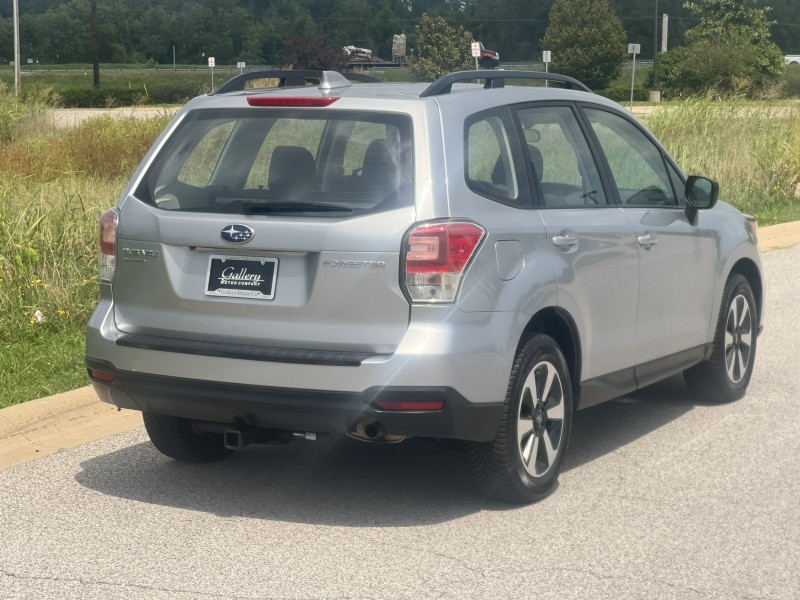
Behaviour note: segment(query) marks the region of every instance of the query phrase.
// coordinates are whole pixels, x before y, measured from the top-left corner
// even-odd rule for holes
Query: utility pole
[[[13,0],[13,40],[14,66],[14,76],[15,94],[18,98],[20,87],[20,51],[19,28],[19,15],[18,0]]]
[[[658,0],[655,0],[655,7],[654,30],[654,45],[653,68],[653,89],[658,89],[658,76],[657,72],[658,52],[658,15],[659,11],[658,4]]]
[[[99,56],[98,34],[97,23],[97,0],[91,0],[91,21],[90,25],[91,29],[91,38],[93,53],[93,81],[94,87],[99,87],[100,83]]]

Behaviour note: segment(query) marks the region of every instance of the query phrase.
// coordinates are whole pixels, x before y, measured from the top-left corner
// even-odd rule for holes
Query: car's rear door
[[[580,332],[582,355],[582,381],[597,379],[605,387],[627,389],[633,379],[633,366],[636,362],[636,316],[639,272],[636,251],[633,245],[633,229],[628,219],[608,198],[603,180],[573,106],[566,104],[537,104],[518,108],[516,112],[525,138],[541,217],[545,224],[549,245],[549,254],[555,274],[559,306],[572,315]],[[591,389],[586,389],[584,400],[591,402]]]

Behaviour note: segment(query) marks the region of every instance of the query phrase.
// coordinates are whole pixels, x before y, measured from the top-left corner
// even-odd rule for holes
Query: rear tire
[[[224,447],[222,434],[214,433],[195,434],[190,420],[177,417],[152,413],[144,413],[143,418],[145,427],[152,443],[161,453],[173,459],[185,462],[211,462],[227,457],[232,451]]]
[[[495,66],[495,62],[488,58],[485,58],[480,60],[480,67],[484,69],[494,69],[496,65]]]
[[[467,470],[481,489],[490,496],[513,503],[529,503],[537,501],[548,495],[554,488],[569,441],[573,410],[571,386],[566,360],[556,341],[548,335],[530,334],[523,339],[512,369],[505,404],[505,411],[494,440],[486,443],[467,442],[464,449]]]
[[[752,374],[757,344],[758,312],[751,288],[747,280],[741,274],[734,274],[728,281],[724,290],[720,313],[713,343],[712,355],[708,360],[684,372],[684,378],[692,394],[701,401],[721,403],[732,402],[744,396]]]

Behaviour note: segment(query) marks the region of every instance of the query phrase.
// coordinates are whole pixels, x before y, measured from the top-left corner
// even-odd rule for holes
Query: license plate
[[[270,300],[274,299],[279,259],[273,258],[250,257],[211,255],[209,264],[205,294],[211,296],[218,296],[237,297]]]

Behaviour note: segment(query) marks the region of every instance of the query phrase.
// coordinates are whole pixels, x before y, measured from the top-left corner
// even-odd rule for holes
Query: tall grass
[[[116,201],[137,164],[167,122],[167,116],[147,120],[98,118],[66,131],[55,129],[43,102],[20,103],[0,91],[0,132],[7,132],[0,140],[0,407],[86,383],[83,365],[83,330],[98,296],[97,267],[98,216]]]
[[[760,224],[765,225],[800,219],[800,199],[796,195],[800,189],[800,105],[786,103],[779,105],[764,102],[726,101],[715,101],[711,99],[697,99],[666,105],[643,119],[687,173],[707,175],[719,180],[721,188],[721,196],[741,210],[757,216]]]

